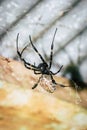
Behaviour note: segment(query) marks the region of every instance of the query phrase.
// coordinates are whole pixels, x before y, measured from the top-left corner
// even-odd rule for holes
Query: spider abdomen
[[[45,74],[44,74],[40,80],[40,84],[42,88],[51,93],[53,93],[56,89],[56,87],[57,85],[53,83],[50,76]]]

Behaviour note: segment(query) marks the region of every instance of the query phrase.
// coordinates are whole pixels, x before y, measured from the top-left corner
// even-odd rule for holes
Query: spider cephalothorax
[[[17,47],[17,53],[22,61],[23,61],[26,68],[29,69],[33,70],[35,74],[41,74],[41,75],[37,82],[32,88],[32,89],[36,88],[38,84],[43,77],[43,74],[46,78],[46,75],[50,76],[50,78],[52,83],[52,87],[53,89],[55,85],[61,85],[59,86],[64,87],[66,86],[56,83],[57,82],[53,79],[53,75],[55,75],[60,72],[60,71],[63,66],[64,65],[61,66],[57,72],[55,72],[55,73],[50,70],[52,65],[53,55],[53,45],[55,36],[57,29],[58,28],[56,28],[53,38],[51,46],[50,60],[49,65],[47,63],[40,53],[39,53],[37,49],[34,45],[31,39],[31,37],[29,34],[29,39],[32,46],[35,51],[39,56],[42,62],[43,63],[40,63],[37,67],[34,62],[34,64],[31,64],[28,62],[23,58],[22,59],[22,55],[24,51],[27,47],[29,45],[25,46],[25,47],[21,52],[19,51],[18,46],[18,39],[19,33],[17,36],[17,41],[16,39]]]

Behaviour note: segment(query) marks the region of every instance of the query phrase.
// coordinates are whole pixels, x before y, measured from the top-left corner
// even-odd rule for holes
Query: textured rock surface
[[[66,79],[61,77],[55,77],[56,82],[62,82],[62,83],[67,85],[69,87],[65,88],[62,88],[58,87],[58,89],[56,89],[54,93],[49,93],[44,90],[40,85],[35,89],[33,90],[31,89],[33,84],[37,81],[38,77],[39,76],[34,75],[32,71],[28,70],[20,63],[6,58],[0,57],[0,130],[30,130],[28,129],[33,130],[33,129],[40,130],[59,130],[57,129],[65,130],[69,130],[73,129],[78,130],[86,130],[87,128],[87,110],[85,107],[87,107],[86,99],[87,97],[86,95],[87,91],[85,90],[78,95],[81,102],[76,103],[75,100],[76,91],[72,90],[72,88],[69,88],[73,85],[70,86],[69,80]],[[65,101],[63,100],[67,100],[70,102]],[[81,105],[84,106],[84,107],[81,107]]]

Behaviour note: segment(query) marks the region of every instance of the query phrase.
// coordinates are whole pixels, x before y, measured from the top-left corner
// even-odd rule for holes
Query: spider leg
[[[51,68],[53,57],[53,45],[55,37],[57,30],[57,28],[56,28],[53,38],[52,42],[51,47],[50,59],[49,70]]]
[[[52,83],[57,85],[56,81],[54,80],[52,75],[50,74],[52,82]]]
[[[24,47],[22,51],[20,53],[18,47],[18,42],[19,34],[18,32],[16,41],[17,51],[18,56],[19,54],[20,60],[24,51],[28,46],[28,45]]]
[[[32,65],[28,66],[24,61],[24,66],[28,69],[34,70],[35,71],[39,71],[37,69],[32,67]]]
[[[38,85],[40,81],[41,77],[42,79],[42,74],[40,78],[39,76],[39,78],[36,84],[33,84],[35,85],[31,88],[34,89],[38,86]]]
[[[59,85],[61,87],[68,87],[62,84],[56,83],[56,81],[54,80],[52,75],[50,75],[52,80],[52,83],[56,85]]]
[[[64,65],[62,65],[57,72],[53,73],[52,71],[51,74],[55,75],[60,72],[63,66]]]
[[[34,70],[34,74],[41,74],[41,72],[35,72],[37,71],[41,71],[38,69],[36,70]],[[35,63],[34,61],[34,66],[36,66]]]
[[[31,36],[29,35],[30,42],[32,46],[35,51],[39,56],[42,61],[47,64],[43,57],[41,55],[36,48],[33,43],[31,39]]]
[[[18,46],[18,41],[19,33],[18,33],[16,41],[17,51],[17,53],[20,59],[23,61],[26,68],[34,70],[38,70],[38,68],[36,66],[29,63],[24,60],[24,58],[22,58],[22,55],[24,51],[27,47],[29,45],[25,46],[25,47],[20,53]]]
[[[19,32],[17,35],[16,41],[17,53],[21,60],[21,53],[19,51],[18,46],[18,42]]]
[[[41,74],[41,72],[36,72],[40,70],[34,70],[34,74]]]

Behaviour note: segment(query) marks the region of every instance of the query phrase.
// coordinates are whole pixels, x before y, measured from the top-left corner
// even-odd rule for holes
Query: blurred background
[[[54,33],[56,28],[58,29],[55,38],[54,43],[53,58],[52,71],[55,72],[58,70],[61,65],[63,65],[64,66],[62,70],[58,75],[61,75],[69,78],[75,81],[80,87],[87,86],[87,33],[87,0],[0,0],[0,55],[5,57],[10,58],[17,60],[19,59],[17,55],[16,48],[16,40],[18,32],[19,34],[19,42],[18,46],[20,51],[27,45],[29,45],[26,49],[23,54],[23,56],[26,60],[27,61],[32,64],[38,65],[41,61],[38,55],[35,53],[30,44],[29,37],[30,34],[34,44],[43,57],[45,58],[49,65],[49,63],[50,51]]]

